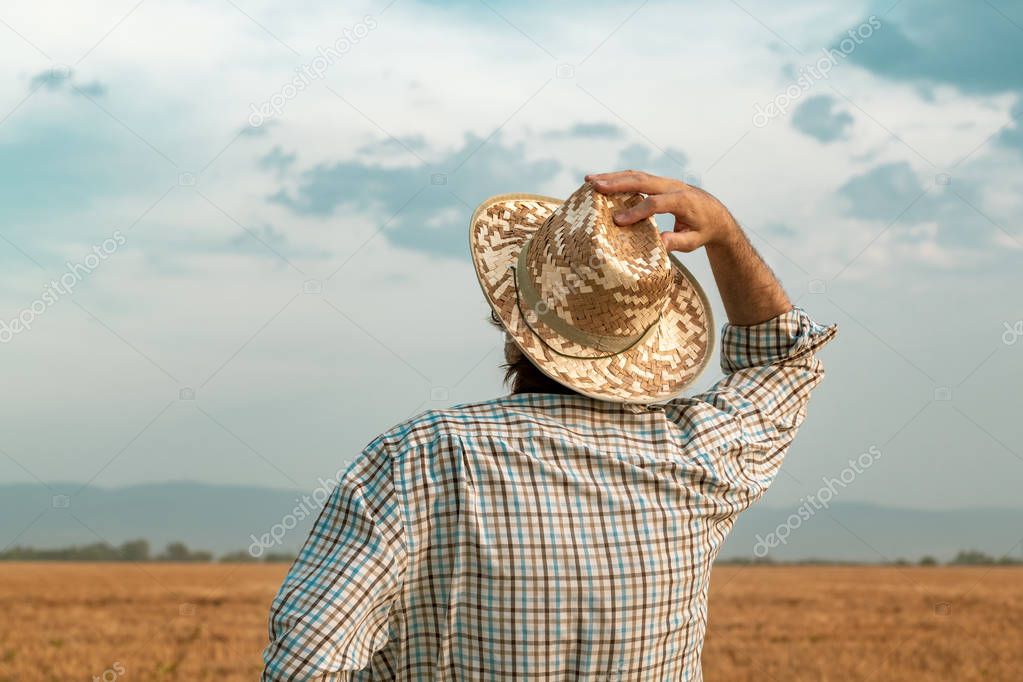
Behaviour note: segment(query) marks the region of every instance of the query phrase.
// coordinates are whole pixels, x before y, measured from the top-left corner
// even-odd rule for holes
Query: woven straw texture
[[[507,194],[489,198],[475,211],[470,224],[470,248],[483,292],[517,345],[549,377],[587,396],[610,401],[645,404],[673,398],[702,372],[711,354],[713,321],[705,293],[686,268],[664,249],[652,218],[627,228],[614,225],[612,212],[642,200],[639,194],[602,195],[585,183],[565,201],[530,194]],[[540,303],[523,299],[523,287],[517,287],[517,276],[536,292]],[[565,324],[580,332],[573,341],[562,333]],[[524,269],[515,270],[525,244]]]

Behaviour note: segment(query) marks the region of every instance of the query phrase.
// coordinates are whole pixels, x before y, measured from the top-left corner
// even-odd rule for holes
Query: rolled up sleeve
[[[723,444],[739,440],[740,451],[745,453],[745,473],[756,481],[759,487],[765,488],[773,478],[784,454],[805,417],[810,394],[823,378],[825,368],[815,353],[837,334],[837,325],[819,325],[801,308],[794,309],[765,322],[750,326],[725,325],[722,333],[721,366],[725,376],[706,391],[690,398],[710,405],[728,420],[717,432]]]
[[[373,656],[387,644],[389,637],[389,615],[404,579],[403,526],[391,483],[391,461],[385,452],[370,447],[353,463],[329,497],[306,542],[274,600],[269,623],[270,642],[264,652],[263,681],[294,680],[349,680],[372,663]]]

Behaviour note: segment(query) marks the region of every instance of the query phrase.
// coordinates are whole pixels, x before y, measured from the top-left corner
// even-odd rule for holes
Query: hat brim
[[[490,197],[477,208],[470,221],[470,250],[479,282],[489,303],[519,349],[547,376],[581,394],[597,399],[623,403],[646,404],[667,400],[676,396],[703,372],[712,353],[714,327],[711,310],[706,294],[695,278],[675,256],[671,256],[674,277],[664,311],[655,327],[635,346],[610,356],[576,344],[534,319],[527,323],[520,311],[513,269],[523,244],[563,202],[559,199],[535,194],[513,193]],[[577,357],[592,354],[597,357]]]

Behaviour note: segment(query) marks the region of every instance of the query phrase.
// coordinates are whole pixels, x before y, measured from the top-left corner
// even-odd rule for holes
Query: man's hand
[[[614,217],[617,224],[623,226],[630,225],[658,214],[669,214],[675,217],[674,231],[661,233],[662,242],[669,251],[691,252],[703,246],[714,243],[723,243],[737,239],[740,231],[736,222],[726,207],[709,193],[678,180],[660,177],[637,171],[622,171],[610,173],[588,175],[584,178],[601,193],[638,192],[647,195],[643,201],[631,208],[617,212]]]
[[[675,219],[674,231],[661,233],[662,242],[669,251],[691,252],[702,246],[706,248],[711,267],[729,320],[734,325],[747,326],[766,321],[791,310],[792,306],[782,286],[751,244],[727,208],[709,193],[679,181],[636,171],[624,171],[612,173],[586,175],[585,179],[601,193],[638,192],[648,196],[633,207],[617,212],[614,219],[618,225],[627,226],[657,214],[671,214]]]

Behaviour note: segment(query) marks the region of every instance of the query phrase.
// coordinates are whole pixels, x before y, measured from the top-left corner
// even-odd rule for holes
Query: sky
[[[840,493],[840,500],[929,509],[1019,505],[1023,455],[1019,384],[1023,378],[1023,69],[1023,6],[1003,0],[767,3],[414,1],[282,4],[259,0],[61,2],[9,0],[0,11],[0,265],[4,274],[0,297],[0,483],[72,481],[107,487],[175,480],[311,489],[355,457],[378,433],[422,411],[501,395],[501,345],[468,259],[467,226],[474,207],[492,194],[522,191],[567,197],[587,173],[633,168],[684,179],[715,194],[730,207],[796,302],[821,323],[839,323],[839,336],[821,355],[828,372],[767,503],[793,506],[864,453],[881,453]],[[712,296],[718,324],[725,320],[703,253],[682,255]],[[703,389],[717,378],[713,364],[692,389]]]

